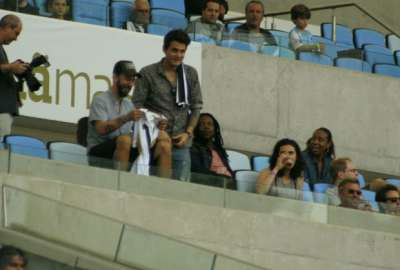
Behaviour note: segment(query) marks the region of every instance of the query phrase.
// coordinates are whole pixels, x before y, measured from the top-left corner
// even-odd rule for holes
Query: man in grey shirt
[[[143,107],[155,112],[164,115],[168,120],[167,132],[172,137],[173,143],[172,156],[173,176],[175,179],[188,180],[190,176],[190,147],[194,129],[197,123],[203,103],[197,71],[193,67],[183,64],[184,57],[188,46],[190,43],[190,37],[182,30],[174,30],[165,35],[163,49],[165,56],[160,62],[145,67],[139,72],[142,76],[138,81],[133,96],[133,102],[136,107]]]
[[[193,34],[196,39],[196,35],[203,35],[213,39],[217,41],[221,40],[222,36],[222,32],[224,28],[223,22],[217,21],[220,14],[220,0],[207,0],[203,2],[202,10],[202,14],[201,18],[191,22],[188,26],[186,30],[187,33]]]
[[[137,148],[132,148],[132,133],[133,121],[137,121],[143,117],[143,113],[140,109],[135,109],[131,101],[127,97],[135,82],[136,78],[140,77],[131,61],[120,61],[115,64],[113,72],[113,83],[111,89],[94,97],[91,105],[89,119],[87,143],[88,153],[91,164],[110,168],[114,167],[112,159],[116,160],[120,170],[127,170],[129,167],[129,162],[133,162],[137,158],[138,154]],[[167,134],[160,131],[159,139],[153,150],[153,159],[157,159],[160,163],[160,166],[170,166],[170,151],[171,145],[168,138],[161,138],[164,136],[168,137]],[[160,126],[161,130],[165,128]]]

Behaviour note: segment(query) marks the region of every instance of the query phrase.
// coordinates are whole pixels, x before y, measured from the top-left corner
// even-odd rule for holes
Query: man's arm
[[[100,120],[95,121],[95,126],[96,132],[100,135],[106,135],[118,129],[126,123],[130,121],[136,121],[143,117],[143,112],[137,109],[135,109],[131,111],[131,112],[124,115],[111,120],[102,121]]]
[[[193,134],[193,132],[196,126],[199,119],[201,108],[202,110],[203,104],[202,95],[199,81],[197,72],[194,70],[193,76],[193,81],[191,95],[191,104],[190,106],[191,112],[187,127],[186,126],[186,131],[191,134]]]
[[[15,62],[8,64],[0,64],[0,71],[3,73],[11,72],[15,74],[21,74],[25,72],[28,68],[30,66],[26,63],[24,63],[16,61],[17,62]]]

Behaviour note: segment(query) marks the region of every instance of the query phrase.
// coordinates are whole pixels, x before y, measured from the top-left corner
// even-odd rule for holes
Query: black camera
[[[48,57],[40,54],[36,53],[33,58],[28,68],[24,73],[17,75],[17,77],[21,86],[22,86],[23,82],[26,81],[28,87],[31,92],[33,92],[39,90],[42,85],[32,72],[34,68],[41,66],[48,67],[51,65],[48,61]],[[23,63],[23,61],[19,60],[19,61]]]

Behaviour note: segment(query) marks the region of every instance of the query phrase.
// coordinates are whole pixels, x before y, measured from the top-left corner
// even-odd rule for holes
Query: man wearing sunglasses
[[[346,179],[357,180],[358,176],[358,172],[350,158],[338,158],[333,160],[331,164],[330,172],[332,177],[333,177],[332,182],[335,186],[333,188],[329,188],[326,192],[328,199],[328,204],[337,206],[340,205],[341,201],[339,197],[338,191],[338,187],[341,182]]]
[[[376,200],[378,203],[380,212],[382,213],[394,215],[400,215],[400,193],[397,187],[392,185],[386,185],[386,186],[378,191],[376,195]]]
[[[362,199],[362,194],[359,182],[357,180],[349,179],[345,179],[340,183],[338,188],[339,192],[339,196],[341,203],[339,206],[342,207],[355,209],[367,211],[372,211],[370,204]]]

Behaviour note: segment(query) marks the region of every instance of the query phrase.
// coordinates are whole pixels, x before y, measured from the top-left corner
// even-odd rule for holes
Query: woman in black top
[[[222,186],[223,182],[222,179],[228,179],[232,182],[233,173],[229,165],[228,157],[223,145],[223,140],[222,138],[219,124],[215,117],[208,113],[202,113],[200,116],[199,121],[194,131],[194,139],[191,151],[191,168],[193,173],[192,181],[197,182],[204,181],[204,179],[208,179],[209,184],[218,186]],[[213,178],[209,176],[218,176]],[[201,174],[201,176],[196,174],[196,173]]]

